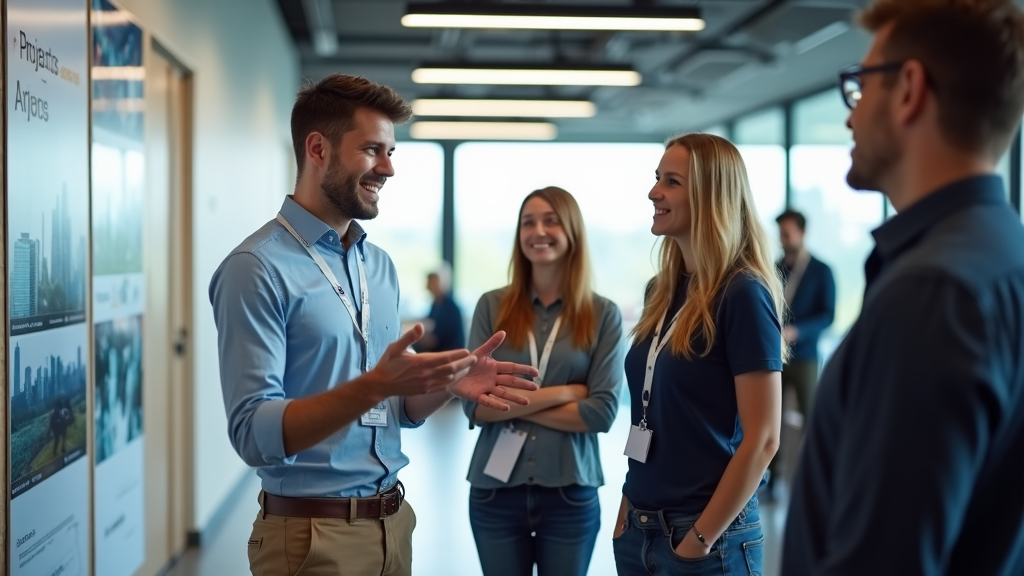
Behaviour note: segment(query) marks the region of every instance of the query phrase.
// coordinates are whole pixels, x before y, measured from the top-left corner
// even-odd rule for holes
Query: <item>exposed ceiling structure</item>
[[[276,0],[301,54],[303,76],[314,80],[334,72],[361,75],[394,88],[407,99],[428,98],[580,99],[592,101],[598,109],[595,117],[554,119],[560,141],[659,141],[676,132],[707,127],[752,110],[833,85],[838,69],[859,61],[868,45],[868,36],[856,28],[852,19],[865,0],[629,0],[533,2],[480,2],[486,4],[646,7],[699,9],[706,26],[700,32],[632,32],[404,28],[401,22],[407,2],[399,0]],[[549,65],[611,65],[631,67],[642,74],[641,85],[633,87],[447,85],[413,83],[411,74],[421,63],[468,64],[480,62]]]

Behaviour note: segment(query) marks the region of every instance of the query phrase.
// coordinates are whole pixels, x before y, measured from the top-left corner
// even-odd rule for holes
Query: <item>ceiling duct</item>
[[[839,30],[839,26],[847,26],[851,20],[852,10],[848,8],[826,7],[787,3],[768,13],[745,28],[744,31],[748,38],[764,46],[778,47],[782,45],[797,46],[806,39],[810,40],[826,29],[840,32],[849,28]],[[815,45],[822,43],[818,41]]]

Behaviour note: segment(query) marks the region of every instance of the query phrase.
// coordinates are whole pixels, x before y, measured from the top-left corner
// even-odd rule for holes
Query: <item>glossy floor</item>
[[[480,576],[481,572],[468,520],[468,485],[465,475],[478,432],[470,431],[461,410],[453,404],[431,417],[421,429],[403,431],[403,448],[413,462],[399,475],[417,512],[418,525],[414,535],[414,557],[413,572],[415,576]],[[238,489],[244,493],[233,499],[223,521],[212,534],[206,535],[204,547],[189,550],[166,576],[220,576],[248,574],[246,547],[252,521],[258,510],[256,499],[259,489],[258,479],[254,475]],[[600,491],[602,510],[602,525],[589,576],[616,576],[610,539],[627,465],[622,449],[629,426],[627,410],[621,410],[611,432],[601,437],[601,456],[607,483]],[[784,522],[785,506],[762,504],[761,513],[766,542],[764,576],[777,576],[781,535]]]

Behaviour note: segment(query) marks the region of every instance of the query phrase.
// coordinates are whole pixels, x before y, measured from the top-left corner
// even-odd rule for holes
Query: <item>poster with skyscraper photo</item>
[[[82,575],[89,574],[90,492],[88,426],[92,417],[87,402],[87,380],[91,364],[86,310],[89,297],[89,151],[87,3],[77,0],[7,0],[6,6],[6,187],[9,333],[7,382],[10,417],[9,459],[11,463],[8,562],[0,571],[15,576],[46,574]]]

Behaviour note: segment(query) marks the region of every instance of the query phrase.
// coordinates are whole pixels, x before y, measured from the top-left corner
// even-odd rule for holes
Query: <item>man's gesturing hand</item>
[[[465,376],[456,380],[449,388],[450,392],[457,397],[477,402],[482,406],[502,411],[509,411],[508,401],[524,405],[528,405],[528,399],[507,389],[512,388],[535,391],[538,387],[533,381],[516,376],[536,377],[538,373],[532,366],[508,362],[496,362],[490,355],[504,341],[505,333],[500,330],[472,354],[476,361]]]
[[[378,363],[368,375],[373,378],[375,391],[379,391],[380,399],[396,396],[411,396],[444,391],[453,383],[462,378],[478,359],[466,349],[448,352],[415,354],[408,352],[408,348],[422,337],[424,332],[422,324],[417,324],[388,347]]]

